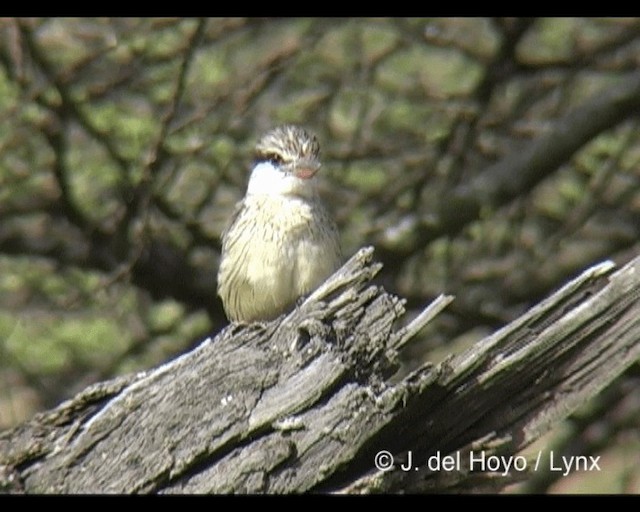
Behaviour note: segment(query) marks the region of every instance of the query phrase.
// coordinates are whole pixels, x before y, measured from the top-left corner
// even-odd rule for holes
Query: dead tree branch
[[[292,313],[268,324],[230,325],[192,351],[156,369],[94,385],[56,409],[39,414],[29,422],[0,435],[0,490],[44,493],[225,493],[384,492],[499,488],[527,472],[511,471],[499,476],[469,467],[469,452],[513,456],[600,391],[640,357],[640,257],[615,272],[610,261],[592,267],[518,319],[464,352],[436,365],[427,364],[401,380],[392,378],[397,368],[397,349],[411,339],[451,298],[442,296],[430,309],[406,327],[398,329],[397,320],[404,314],[403,301],[370,283],[381,267],[372,261],[371,247],[359,252]],[[432,471],[423,464],[427,457],[441,452],[463,459],[456,471]],[[386,461],[396,461],[390,472],[375,468]],[[403,471],[412,458],[417,470]],[[375,458],[384,449],[387,459]]]

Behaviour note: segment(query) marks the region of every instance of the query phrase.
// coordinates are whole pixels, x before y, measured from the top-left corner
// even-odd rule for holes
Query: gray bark
[[[592,267],[518,319],[459,354],[437,365],[426,364],[403,378],[396,376],[398,351],[453,298],[442,296],[406,327],[397,326],[404,312],[403,301],[370,282],[381,266],[372,262],[372,248],[359,251],[350,261],[290,314],[266,324],[230,325],[192,351],[153,370],[96,384],[53,410],[41,413],[25,424],[0,434],[0,490],[42,493],[255,493],[436,491],[497,489],[528,474],[520,470],[497,476],[495,472],[470,471],[468,453],[515,455],[600,391],[640,357],[640,257],[616,271],[610,261]],[[431,471],[423,462],[435,453],[456,455],[463,463],[452,471]],[[391,471],[379,471],[373,463],[392,460],[375,457],[385,449],[396,463]],[[412,460],[417,469],[405,472],[400,466]]]

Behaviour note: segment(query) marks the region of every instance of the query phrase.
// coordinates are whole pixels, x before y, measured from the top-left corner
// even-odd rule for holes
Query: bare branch
[[[480,478],[469,464],[469,452],[514,455],[592,397],[640,358],[640,257],[613,274],[610,261],[591,268],[515,321],[456,356],[436,366],[426,364],[397,384],[390,383],[396,354],[389,340],[405,339],[391,327],[403,312],[401,301],[367,282],[375,272],[370,263],[371,249],[363,249],[328,280],[320,293],[287,316],[267,324],[231,325],[189,353],[154,370],[94,386],[58,408],[0,436],[0,487],[31,492],[287,493],[308,491],[383,492],[480,488],[490,483],[496,490],[518,478],[520,470],[506,471],[504,480]],[[400,471],[398,464],[409,463],[412,451],[427,456],[441,452],[463,458],[467,462],[452,472],[433,471],[423,465],[411,471]],[[373,464],[381,449],[396,464],[381,472]]]

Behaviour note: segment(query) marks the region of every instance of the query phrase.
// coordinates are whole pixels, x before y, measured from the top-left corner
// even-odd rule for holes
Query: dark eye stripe
[[[281,164],[285,161],[284,160],[281,155],[280,155],[276,153],[269,153],[265,155],[265,159],[273,163],[277,164]]]

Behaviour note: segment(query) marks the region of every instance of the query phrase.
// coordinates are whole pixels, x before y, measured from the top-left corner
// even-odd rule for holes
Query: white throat
[[[254,168],[251,173],[247,189],[247,195],[265,195],[280,196],[285,195],[298,196],[310,198],[316,195],[315,178],[304,179],[278,169],[270,162],[260,162]]]

